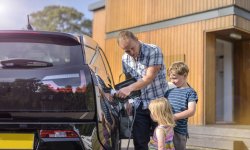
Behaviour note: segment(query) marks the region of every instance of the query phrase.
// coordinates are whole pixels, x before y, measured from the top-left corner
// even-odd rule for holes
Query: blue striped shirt
[[[152,66],[161,65],[160,71],[158,73],[155,79],[148,85],[145,88],[141,89],[141,96],[137,99],[135,100],[134,104],[136,108],[137,108],[142,100],[143,104],[143,109],[149,108],[148,107],[148,103],[149,105],[150,100],[160,97],[163,97],[168,88],[168,86],[166,78],[166,70],[163,59],[163,55],[160,48],[152,44],[148,44],[140,42],[140,51],[137,60],[125,53],[122,57],[122,61],[123,71],[125,74],[135,78],[138,80],[142,78],[146,75],[146,71],[149,66]]]
[[[195,101],[196,103],[198,100],[198,98],[197,93],[193,90],[195,89],[188,87],[190,88],[174,88],[167,91],[164,96],[168,99],[172,107],[172,110],[174,114],[179,113],[183,111],[188,109],[188,103],[191,102]],[[187,125],[188,119],[189,118],[184,118],[186,119],[181,119],[177,121],[176,120],[176,125],[174,129],[174,131],[180,134],[184,135],[188,135]]]

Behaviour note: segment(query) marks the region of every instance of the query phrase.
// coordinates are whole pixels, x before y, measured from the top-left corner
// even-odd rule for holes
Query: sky
[[[89,11],[88,10],[88,6],[93,3],[94,3],[100,0],[0,0],[0,30],[15,30],[22,29],[26,28],[27,22],[27,15],[38,11],[43,10],[44,7],[50,5],[56,5],[72,7],[79,11],[83,13],[85,18],[90,19],[92,19],[93,15],[93,12]]]

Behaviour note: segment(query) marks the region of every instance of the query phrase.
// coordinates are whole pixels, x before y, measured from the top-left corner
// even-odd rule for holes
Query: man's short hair
[[[138,38],[130,31],[121,31],[118,36],[117,41],[118,44],[120,39],[129,38],[133,40],[136,40],[137,42]]]

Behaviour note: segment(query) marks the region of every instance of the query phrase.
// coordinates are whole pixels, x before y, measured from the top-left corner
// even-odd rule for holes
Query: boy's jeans
[[[175,150],[186,150],[186,148],[187,136],[185,135],[179,134],[175,132],[174,135],[173,141],[174,143]]]

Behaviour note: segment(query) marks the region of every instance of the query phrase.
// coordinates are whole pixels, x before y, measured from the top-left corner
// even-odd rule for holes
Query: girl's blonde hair
[[[158,122],[158,124],[167,125],[165,126],[170,126],[174,127],[175,126],[175,122],[174,120],[171,106],[166,98],[162,97],[151,101],[149,105],[149,109],[152,116],[154,120]]]

